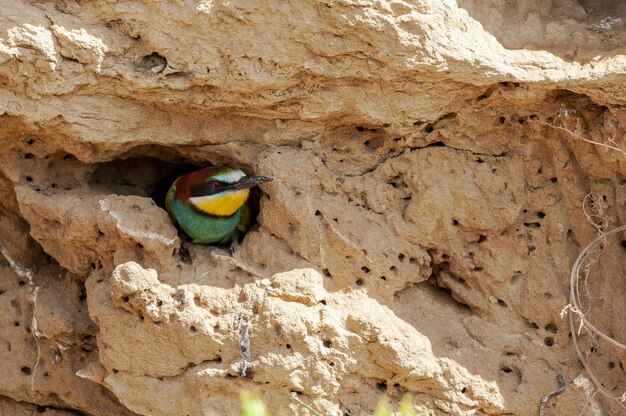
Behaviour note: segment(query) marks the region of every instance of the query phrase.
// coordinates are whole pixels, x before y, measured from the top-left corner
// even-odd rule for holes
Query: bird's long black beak
[[[232,185],[231,189],[239,189],[250,188],[258,185],[262,183],[269,182],[274,180],[274,178],[269,176],[252,176],[250,177],[246,176],[241,179],[236,183]]]

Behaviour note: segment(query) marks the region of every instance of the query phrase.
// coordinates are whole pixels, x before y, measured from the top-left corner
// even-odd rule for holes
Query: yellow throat
[[[190,198],[191,204],[197,209],[207,214],[217,216],[231,216],[245,203],[249,195],[249,189],[243,189],[232,192],[225,192],[213,195],[198,197],[194,197]]]

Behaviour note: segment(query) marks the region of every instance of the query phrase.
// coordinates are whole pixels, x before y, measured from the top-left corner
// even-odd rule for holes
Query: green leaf
[[[263,401],[254,394],[248,391],[242,391],[240,395],[241,403],[241,416],[269,416],[267,409]]]
[[[407,393],[408,394],[405,394],[403,398],[399,408],[401,416],[415,416],[415,413],[413,405],[413,398],[411,394]]]
[[[375,416],[393,416],[393,413],[391,409],[389,404],[389,400],[387,396],[383,396],[379,401],[376,409]]]

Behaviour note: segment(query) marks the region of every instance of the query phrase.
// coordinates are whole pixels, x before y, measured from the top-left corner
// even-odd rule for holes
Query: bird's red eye
[[[213,189],[217,189],[220,188],[221,185],[220,182],[216,181],[212,181],[211,184],[210,184]]]

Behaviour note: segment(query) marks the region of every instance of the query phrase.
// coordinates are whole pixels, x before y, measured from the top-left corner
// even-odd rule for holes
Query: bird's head
[[[251,187],[273,180],[270,176],[248,176],[242,170],[225,167],[207,167],[179,177],[174,183],[175,190],[174,197],[192,205],[198,210],[207,214],[217,216],[232,216],[248,199]]]

